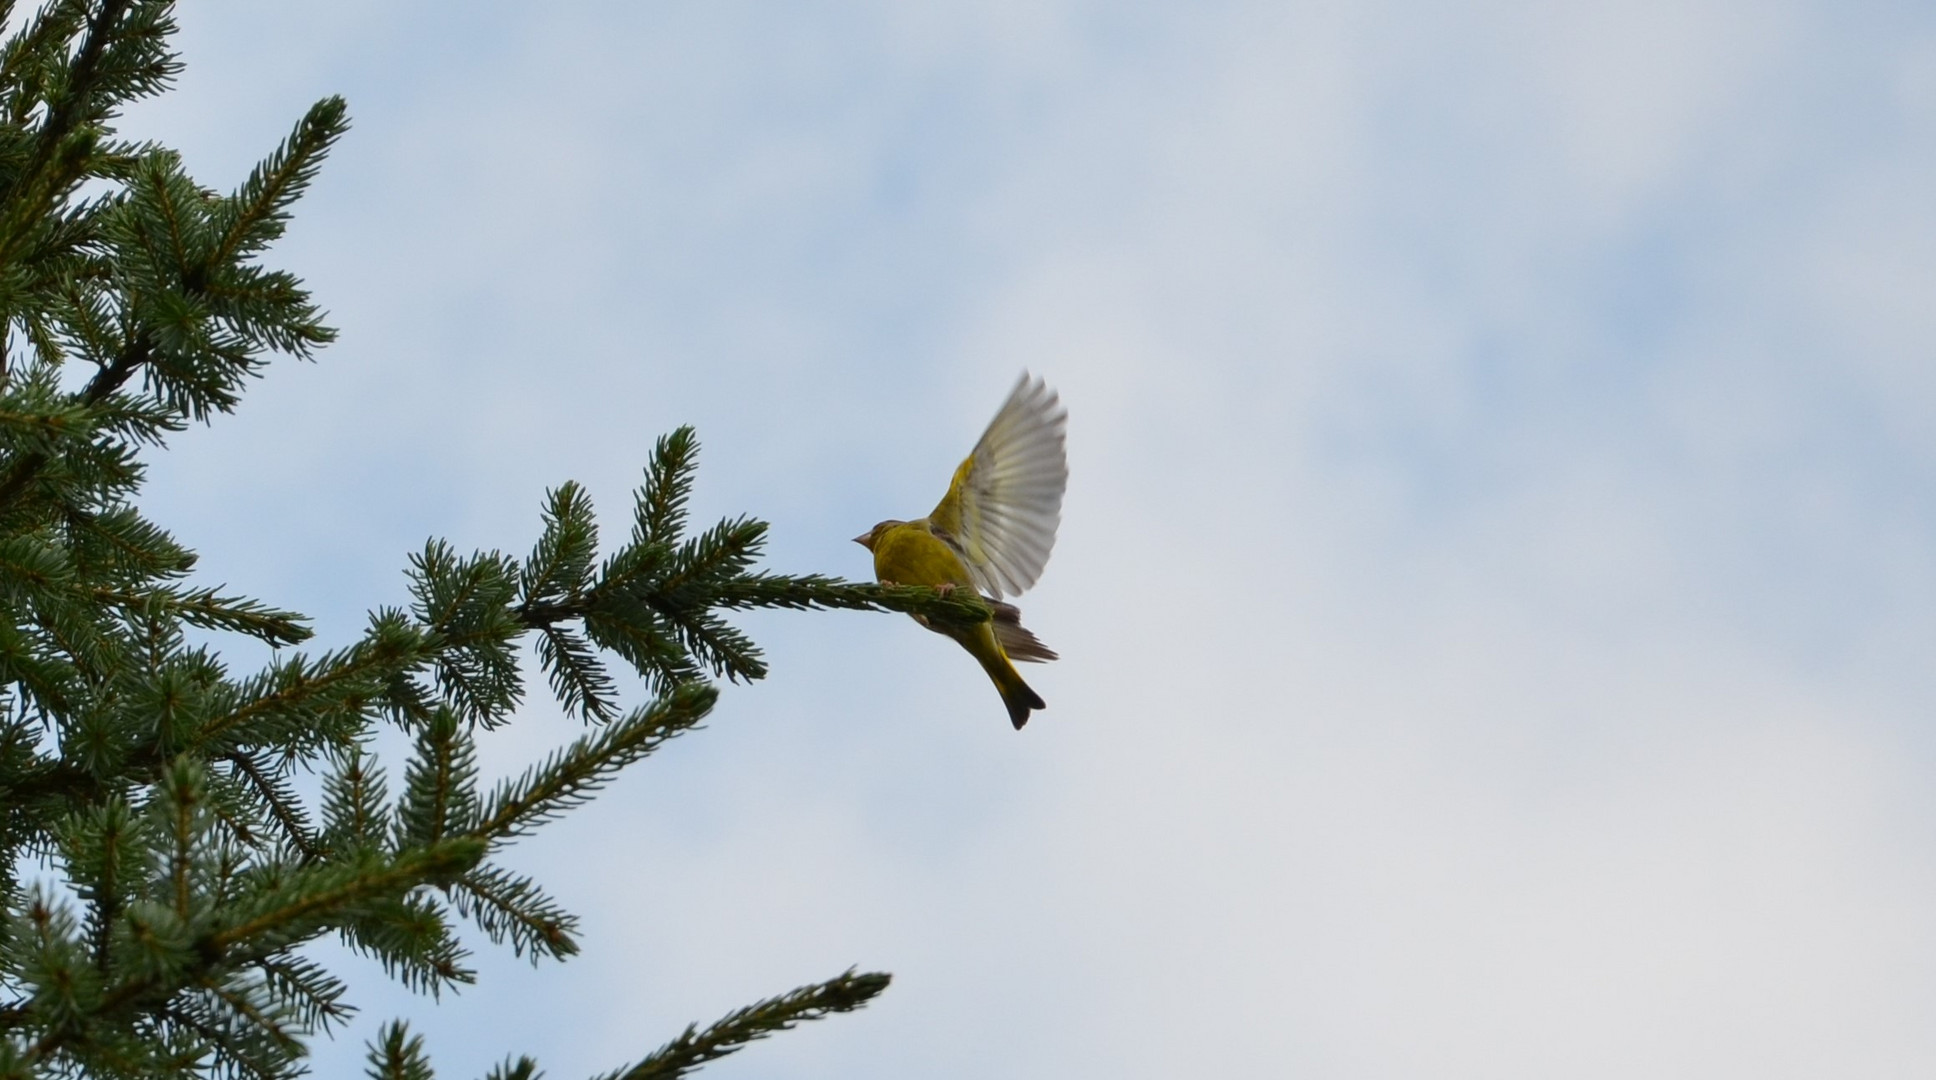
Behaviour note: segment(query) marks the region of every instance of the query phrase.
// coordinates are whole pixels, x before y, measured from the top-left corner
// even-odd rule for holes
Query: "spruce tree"
[[[409,558],[396,605],[375,607],[361,636],[336,648],[297,650],[312,635],[301,615],[191,582],[195,554],[139,511],[144,456],[162,451],[169,434],[229,413],[274,357],[308,358],[334,336],[298,278],[261,262],[348,120],[342,99],[319,101],[236,190],[224,194],[193,182],[172,150],[116,134],[117,111],[166,88],[177,69],[166,0],[54,0],[33,14],[0,0],[0,23],[18,26],[0,54],[0,753],[0,1076],[295,1076],[311,1042],[336,1030],[352,1011],[345,982],[304,952],[308,943],[332,936],[427,994],[470,981],[466,937],[540,960],[578,951],[577,923],[534,882],[493,859],[706,717],[723,682],[761,678],[761,651],[725,615],[748,608],[891,610],[968,622],[989,616],[976,598],[758,570],[765,524],[744,516],[694,530],[686,514],[698,447],[689,428],[666,434],[646,468],[624,541],[605,549],[586,493],[569,482],[544,496],[538,543],[525,558],[432,540]],[[862,1005],[887,987],[888,975],[848,971],[689,1029],[610,1077],[676,1077],[777,1030]],[[474,748],[527,707],[526,658],[546,676],[538,697],[584,720],[584,736],[496,783],[479,775]],[[373,1076],[429,1078],[425,1047],[397,1020],[369,1047]],[[266,669],[233,672],[219,645],[246,638],[276,647]],[[371,739],[383,724],[405,732],[412,750],[402,763],[378,761]],[[616,662],[639,672],[651,700],[627,705],[611,672]],[[528,1058],[493,1071],[506,1080],[538,1075]]]

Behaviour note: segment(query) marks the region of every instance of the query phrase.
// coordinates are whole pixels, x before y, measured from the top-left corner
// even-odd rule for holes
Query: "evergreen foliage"
[[[506,846],[574,807],[709,713],[718,682],[761,678],[760,650],[724,616],[748,608],[899,610],[966,622],[989,617],[977,598],[758,571],[765,525],[744,517],[693,532],[686,513],[698,446],[687,428],[661,439],[637,496],[630,537],[604,556],[586,493],[569,482],[547,495],[540,539],[527,559],[430,542],[408,562],[408,605],[374,610],[361,637],[339,649],[291,651],[312,636],[300,615],[187,582],[196,556],[137,510],[142,458],[188,424],[230,412],[273,356],[306,358],[334,336],[298,278],[259,263],[348,122],[342,99],[319,101],[234,192],[199,187],[169,149],[116,136],[117,110],[164,89],[175,72],[170,5],[162,0],[55,0],[29,15],[0,0],[0,22],[19,28],[0,50],[0,857],[0,1077],[286,1077],[301,1073],[308,1043],[350,1017],[344,982],[304,955],[304,944],[332,935],[428,995],[471,980],[460,924],[535,961],[577,952],[577,923],[535,882],[492,861]],[[885,988],[888,976],[848,972],[693,1028],[615,1078],[674,1077],[794,1023],[857,1008]],[[527,696],[519,655],[529,645],[558,705],[589,724],[585,736],[493,786],[478,774],[475,740],[512,721]],[[369,1049],[372,1076],[430,1077],[422,1042],[393,1022]],[[232,672],[217,649],[189,642],[188,628],[237,635],[280,649],[263,671]],[[381,724],[403,730],[414,743],[394,792],[370,745]],[[652,700],[625,708],[611,663],[642,674]],[[491,1075],[530,1078],[537,1066],[519,1058]],[[321,777],[316,806],[300,795],[303,775]]]

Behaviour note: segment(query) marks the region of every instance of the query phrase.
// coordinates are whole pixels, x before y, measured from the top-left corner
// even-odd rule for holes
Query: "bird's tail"
[[[1033,710],[1045,708],[1045,703],[1022,679],[1004,648],[993,621],[986,621],[969,628],[933,627],[953,638],[975,657],[998,690],[1008,711],[1012,725],[1018,730],[1024,726]],[[1036,641],[1036,649],[1050,657],[1054,655]]]
[[[987,623],[982,623],[970,641],[964,641],[996,686],[1006,707],[1013,727],[1019,730],[1027,723],[1032,710],[1045,708],[1045,702],[1027,685],[1003,650],[992,627]]]
[[[1014,728],[1018,730],[1026,723],[1032,710],[1045,708],[1045,703],[1024,681],[1013,665],[1013,661],[1042,662],[1058,659],[1056,654],[1020,624],[1020,612],[1014,605],[993,601],[994,615],[990,625],[1004,659],[1003,671],[998,673],[991,668],[990,673],[1000,691]]]
[[[1027,723],[1032,710],[1045,708],[1045,702],[1017,675],[1010,685],[997,684],[1014,728],[1019,730]]]

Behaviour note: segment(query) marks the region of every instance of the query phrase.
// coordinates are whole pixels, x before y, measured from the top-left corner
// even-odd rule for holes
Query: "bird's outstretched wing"
[[[954,541],[978,589],[996,599],[1025,592],[1039,577],[1053,548],[1068,474],[1065,449],[1066,411],[1055,392],[1040,379],[1024,374],[967,459],[958,468],[946,496],[930,516],[930,522]]]

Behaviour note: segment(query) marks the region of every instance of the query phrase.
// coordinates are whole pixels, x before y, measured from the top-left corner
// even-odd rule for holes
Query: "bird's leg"
[[[948,582],[943,582],[933,586],[940,597],[949,597],[957,587],[956,583]]]

